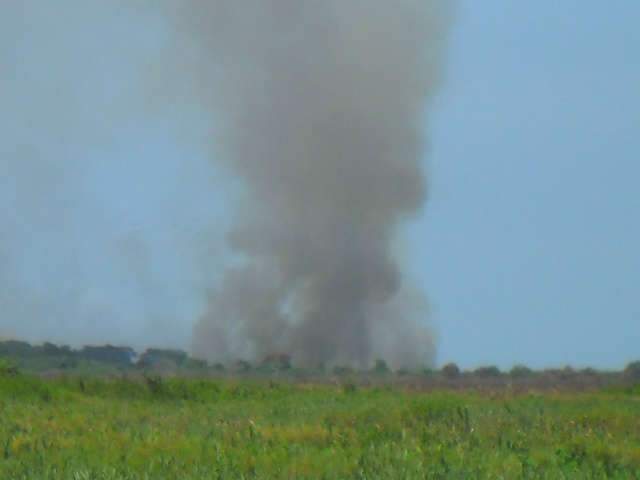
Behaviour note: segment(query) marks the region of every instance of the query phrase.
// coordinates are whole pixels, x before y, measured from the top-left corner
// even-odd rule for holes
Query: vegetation
[[[509,374],[513,377],[516,378],[525,378],[530,376],[534,373],[533,372],[529,367],[522,365],[516,365],[510,370]]]
[[[640,478],[640,362],[632,362],[621,372],[566,368],[535,371],[519,364],[506,373],[493,366],[463,372],[453,362],[438,370],[392,370],[382,358],[362,372],[347,366],[298,369],[287,354],[272,354],[256,365],[243,361],[211,365],[175,350],[150,349],[138,356],[131,348],[107,345],[73,349],[48,343],[36,347],[20,341],[0,342],[0,478],[92,480],[274,478],[378,479],[449,478],[580,478]]]
[[[460,371],[459,367],[454,363],[448,363],[442,367],[442,375],[447,378],[452,379],[459,377],[461,372]]]
[[[625,376],[633,380],[639,380],[640,382],[640,361],[636,361],[628,364],[624,372]]]
[[[364,388],[349,382],[335,386],[248,380],[169,379],[151,375],[138,378],[101,379],[88,377],[63,377],[47,381],[23,375],[4,374],[0,376],[0,479],[94,479],[98,480],[169,479],[325,479],[522,478],[573,478],[577,479],[640,478],[640,389],[634,387],[595,393],[557,393],[517,395],[504,390],[485,394],[469,392],[414,392],[393,388]]]
[[[389,374],[390,370],[386,362],[382,359],[377,359],[373,368],[373,372],[377,374],[382,374],[380,375]]]
[[[480,367],[475,370],[474,374],[480,377],[500,377],[501,373],[498,367],[494,366],[483,366],[485,367]]]

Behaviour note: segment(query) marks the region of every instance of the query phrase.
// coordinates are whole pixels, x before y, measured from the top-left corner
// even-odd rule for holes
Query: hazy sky
[[[439,338],[439,362],[453,360],[468,368],[480,364],[583,365],[618,367],[640,356],[640,194],[636,186],[640,173],[640,64],[638,60],[640,4],[635,1],[488,1],[462,0],[451,43],[447,79],[430,122],[430,199],[422,215],[409,230],[405,254],[412,272],[427,289]],[[109,2],[70,0],[59,3],[27,0],[0,7],[0,268],[0,334],[40,339],[188,346],[193,323],[224,258],[222,237],[231,214],[229,179],[212,169],[206,156],[209,125],[195,109],[186,106],[178,118],[167,118],[158,97],[165,94],[154,58],[167,35],[162,19],[151,9],[122,14],[120,0]]]
[[[426,283],[441,336],[440,360],[454,359],[464,365],[521,362],[537,365],[586,364],[614,367],[640,355],[640,193],[637,186],[640,173],[640,64],[638,60],[640,4],[631,0],[614,2],[582,1],[537,1],[521,2],[468,0],[462,3],[451,52],[450,75],[433,124],[432,192],[425,214],[413,231],[413,246],[422,251],[414,268]]]

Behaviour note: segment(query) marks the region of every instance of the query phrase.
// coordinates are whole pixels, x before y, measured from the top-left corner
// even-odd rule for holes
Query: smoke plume
[[[395,365],[427,364],[434,356],[434,340],[427,323],[426,299],[405,274],[394,250],[404,222],[420,211],[425,199],[425,108],[438,87],[451,13],[449,0],[64,0],[57,2],[25,0],[3,4],[0,20],[0,211],[0,335],[73,344],[110,342],[185,347],[196,319],[192,345],[196,355],[215,361],[258,360],[271,353],[290,353],[297,365],[342,364],[365,366],[378,356]],[[220,248],[219,231],[228,231],[229,258]],[[234,185],[225,204],[219,187],[224,180]],[[203,284],[214,288],[203,303]]]
[[[181,73],[194,74],[190,89],[198,103],[215,117],[215,162],[243,181],[244,198],[233,212],[236,221],[227,239],[238,259],[209,297],[208,308],[194,329],[194,353],[211,360],[256,359],[273,352],[289,352],[298,365],[347,364],[365,367],[379,356],[396,365],[426,364],[433,360],[435,341],[425,322],[426,303],[418,288],[409,281],[393,250],[402,224],[423,206],[426,191],[422,159],[425,148],[425,108],[441,81],[443,53],[450,24],[450,2],[435,0],[245,0],[190,1],[171,13],[181,34]]]

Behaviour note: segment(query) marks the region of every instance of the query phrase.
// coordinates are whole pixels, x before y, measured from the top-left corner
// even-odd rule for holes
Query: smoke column
[[[272,352],[289,352],[297,365],[346,364],[364,367],[380,356],[395,365],[415,366],[433,361],[434,339],[426,324],[425,300],[416,285],[411,285],[393,251],[402,223],[420,210],[425,201],[426,180],[422,162],[425,146],[425,107],[438,88],[442,74],[442,61],[451,18],[450,2],[431,0],[244,0],[192,1],[183,2],[172,14],[180,36],[181,74],[193,74],[191,88],[197,102],[215,117],[215,162],[243,181],[244,197],[233,213],[236,220],[227,240],[238,258],[210,296],[207,310],[194,328],[194,353],[211,360],[258,359]]]
[[[376,357],[404,366],[428,363],[434,356],[434,340],[427,324],[426,300],[405,274],[394,252],[403,223],[421,210],[425,200],[424,150],[425,108],[440,84],[442,59],[451,18],[449,0],[111,0],[64,0],[57,2],[23,0],[4,4],[0,16],[0,275],[0,336],[78,344],[110,342],[181,347],[188,345],[194,320],[193,353],[215,361],[258,360],[271,353],[288,353],[300,365],[333,364],[369,365]],[[241,189],[223,203],[220,182],[227,180]],[[220,251],[219,232],[227,232],[232,261]],[[214,289],[202,295],[203,283]]]

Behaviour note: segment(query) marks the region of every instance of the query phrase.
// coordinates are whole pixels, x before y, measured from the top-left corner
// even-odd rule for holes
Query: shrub
[[[509,373],[511,377],[518,378],[523,378],[531,376],[533,372],[530,368],[524,365],[515,365],[510,371]]]
[[[188,357],[187,353],[181,350],[153,348],[149,348],[141,355],[138,361],[138,365],[146,368],[153,367],[167,368],[173,366],[182,366],[187,361]],[[123,354],[127,354],[126,349],[123,349]]]
[[[6,359],[0,359],[0,376],[17,376],[19,373],[17,366],[10,361]]]
[[[218,372],[223,372],[227,369],[226,368],[223,363],[216,363],[211,367],[213,371]]]
[[[161,376],[152,376],[144,375],[145,382],[149,390],[152,394],[156,396],[164,393],[164,384]]]
[[[201,359],[189,358],[187,358],[184,362],[183,366],[186,368],[190,369],[201,370],[206,369],[208,365],[206,361]]]
[[[59,367],[59,368],[64,369],[70,369],[75,368],[78,366],[78,362],[77,358],[73,357],[69,357],[60,362]]]
[[[252,368],[251,364],[248,362],[244,360],[238,360],[235,364],[235,371],[238,373],[245,373],[249,372]]]
[[[458,366],[454,363],[449,363],[445,365],[444,365],[441,370],[442,375],[446,378],[452,379],[460,376],[460,370]]]
[[[635,361],[628,364],[625,369],[624,372],[625,377],[629,378],[633,380],[640,380],[640,361]]]
[[[0,341],[0,354],[4,355],[17,356],[22,356],[24,357],[29,356],[34,353],[33,348],[29,343],[21,341],[11,340]]]
[[[352,382],[348,382],[342,385],[342,389],[343,393],[348,394],[352,394],[356,393],[357,389],[356,383]]]
[[[498,367],[494,366],[484,366],[478,368],[473,372],[476,376],[484,378],[495,377],[500,377],[501,373]]]
[[[556,368],[549,369],[545,369],[543,373],[548,378],[554,380],[558,380],[565,381],[574,379],[576,376],[576,372],[573,368],[569,366],[564,366],[566,367],[560,369]]]
[[[289,370],[292,368],[291,359],[290,355],[281,353],[277,353],[268,355],[264,358],[261,364],[262,369],[268,371],[280,371]]]
[[[335,366],[333,369],[333,373],[340,376],[349,375],[353,374],[354,372],[352,368],[347,366]]]
[[[44,355],[49,355],[53,356],[55,355],[59,355],[64,352],[57,346],[56,345],[49,342],[45,342],[41,347],[40,349]]]
[[[385,374],[389,373],[390,369],[385,361],[381,359],[377,359],[373,368],[373,372],[377,374]]]

